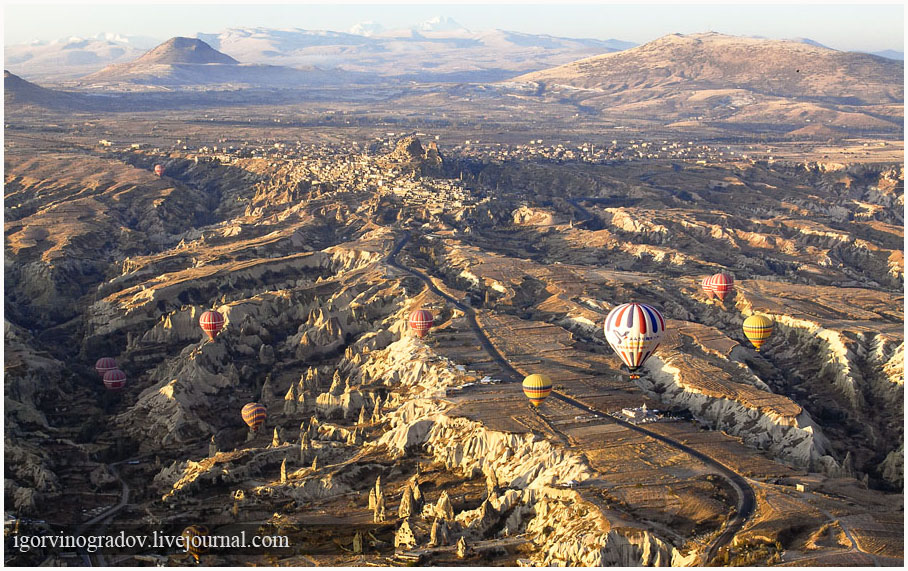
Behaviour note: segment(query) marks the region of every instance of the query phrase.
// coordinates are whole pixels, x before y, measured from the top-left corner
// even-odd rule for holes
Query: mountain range
[[[866,54],[842,52],[804,41],[780,41],[709,33],[688,35],[671,34],[637,47],[605,53],[524,74],[499,70],[490,81],[482,69],[462,72],[472,80],[463,84],[425,83],[418,89],[436,92],[449,106],[473,99],[498,98],[511,104],[530,97],[535,104],[550,103],[571,113],[656,121],[670,127],[728,127],[750,131],[769,129],[800,136],[831,138],[858,130],[882,133],[901,133],[904,116],[904,63]],[[173,38],[130,62],[111,64],[102,70],[68,83],[71,92],[61,92],[57,101],[48,90],[17,80],[7,80],[7,103],[72,108],[97,105],[95,98],[78,99],[79,92],[201,90],[235,93],[234,100],[257,97],[241,94],[244,89],[285,89],[360,85],[372,88],[345,90],[334,97],[355,97],[368,92],[372,98],[398,97],[407,92],[403,63],[394,77],[382,77],[379,68],[369,73],[341,69],[305,68],[248,62],[265,59],[265,52],[308,53],[318,38],[309,36],[304,43],[296,33],[283,37],[266,32],[234,32],[211,39],[219,49],[198,38]],[[459,30],[460,41],[452,38],[450,29],[441,43],[478,41],[466,30]],[[345,41],[358,43],[365,55],[370,38],[347,34]],[[326,45],[336,46],[342,38],[335,33],[322,37]],[[236,59],[222,50],[227,48],[245,56]],[[531,44],[538,46],[541,38],[533,35]],[[516,45],[516,36],[508,34],[510,45]]]
[[[300,29],[233,28],[217,33],[197,33],[195,38],[242,63],[309,68],[315,67],[420,80],[493,81],[569,62],[583,57],[626,49],[636,44],[624,41],[564,38],[498,30],[475,32],[467,30],[449,18],[435,18],[412,28],[388,30],[368,21],[353,27],[351,33]],[[109,35],[88,40],[77,38],[56,42],[5,46],[5,69],[28,80],[46,83],[78,79],[110,65],[131,62],[155,44]]]
[[[216,33],[197,33],[194,38],[203,40],[213,48],[242,63],[310,68],[315,67],[398,77],[420,81],[495,81],[572,62],[582,58],[625,50],[638,45],[628,41],[568,38],[503,30],[471,31],[450,18],[439,16],[408,28],[388,29],[372,21],[359,22],[346,32],[294,28],[280,29],[257,27],[230,28]],[[84,77],[109,65],[131,62],[160,42],[150,38],[107,33],[88,38],[73,37],[55,41],[5,46],[5,68],[26,79],[46,83],[56,83]],[[888,50],[873,55],[899,60],[904,58],[903,52]],[[797,38],[791,41],[825,47],[809,38]]]

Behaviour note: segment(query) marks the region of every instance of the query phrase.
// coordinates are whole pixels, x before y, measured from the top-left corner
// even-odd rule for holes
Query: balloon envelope
[[[659,311],[649,305],[633,302],[617,306],[608,314],[604,326],[605,338],[632,373],[641,366],[658,347],[665,330],[665,320]]]
[[[154,166],[154,171],[157,176],[162,176],[164,172],[164,168],[162,165],[158,164]]]
[[[185,542],[185,550],[192,555],[197,562],[200,555],[208,551],[207,545],[202,538],[209,536],[209,531],[206,526],[198,525],[192,525],[185,528],[181,534]]]
[[[118,365],[114,359],[109,357],[102,357],[96,362],[95,367],[96,370],[103,379],[104,374],[108,372],[113,370],[118,369]]]
[[[121,390],[125,385],[126,377],[125,373],[118,369],[114,369],[106,372],[103,377],[103,383],[108,390]]]
[[[743,330],[746,336],[758,351],[759,351],[764,342],[769,338],[772,333],[773,327],[773,322],[765,316],[754,314],[747,318],[743,324]]]
[[[431,312],[424,309],[420,309],[412,312],[409,317],[409,327],[415,332],[418,337],[422,338],[434,324],[434,318]]]
[[[712,299],[715,295],[710,284],[711,276],[707,276],[702,279],[701,283],[701,287],[708,299]]]
[[[199,322],[201,327],[212,341],[215,337],[223,327],[225,321],[223,316],[218,311],[206,311],[201,316]]]
[[[534,406],[539,406],[543,401],[552,391],[552,384],[550,380],[547,376],[539,374],[533,374],[526,377],[522,383],[523,391],[526,396]]]
[[[730,274],[724,273],[717,273],[709,278],[708,277],[711,291],[723,302],[727,294],[734,290],[734,278]]]
[[[241,413],[244,421],[253,431],[257,430],[264,422],[267,416],[267,410],[265,406],[259,403],[248,403],[243,408]]]

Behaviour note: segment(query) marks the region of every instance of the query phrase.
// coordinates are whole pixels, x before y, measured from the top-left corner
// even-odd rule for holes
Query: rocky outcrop
[[[801,467],[825,466],[830,470],[838,467],[834,459],[827,454],[828,442],[820,430],[807,413],[797,406],[790,407],[792,412],[787,414],[777,407],[760,406],[760,401],[726,398],[719,393],[711,393],[696,385],[685,383],[686,369],[674,365],[671,356],[656,355],[650,357],[644,365],[650,374],[637,380],[638,386],[668,404],[683,407],[696,417],[717,429],[742,438],[748,445],[767,450],[777,458]],[[653,393],[657,386],[660,394]],[[718,368],[714,374],[720,374]]]
[[[184,441],[197,439],[199,434],[206,435],[215,432],[213,426],[201,418],[198,411],[209,409],[211,398],[223,391],[236,387],[239,382],[239,373],[231,361],[228,350],[223,343],[206,343],[199,346],[188,346],[177,359],[168,362],[154,370],[150,376],[151,386],[140,393],[134,405],[116,418],[124,430],[138,441],[143,448],[154,449],[176,445]]]
[[[460,536],[481,537],[500,522],[503,514],[510,513],[503,527],[503,533],[514,533],[521,528],[531,534],[539,549],[536,556],[538,564],[595,565],[686,564],[696,556],[684,557],[672,546],[649,532],[638,530],[611,529],[602,533],[600,523],[571,519],[558,505],[565,500],[564,490],[552,488],[552,484],[572,480],[580,482],[593,476],[593,472],[582,458],[532,434],[516,434],[493,431],[476,422],[446,415],[444,401],[424,398],[411,398],[385,416],[389,429],[374,445],[385,446],[399,456],[405,456],[418,450],[430,454],[433,461],[470,478],[492,475],[500,487],[506,489],[503,494],[491,494],[478,508],[458,513],[454,519]],[[439,394],[432,388],[457,384],[458,371],[442,362],[429,365],[421,361],[406,363],[407,345],[414,342],[405,338],[390,346],[382,354],[372,355],[366,366],[395,362],[394,371],[400,371],[400,383],[424,387],[423,394]],[[567,504],[584,510],[591,517],[601,517],[601,510],[573,493]],[[440,514],[437,506],[425,506],[424,516],[448,521],[451,515],[445,508]]]
[[[597,567],[668,566],[687,566],[696,562],[697,553],[685,555],[647,530],[621,522],[611,520],[582,500],[576,492],[570,491],[553,497],[540,497],[534,504],[535,516],[527,525],[527,533],[532,534],[537,548],[532,560],[539,566],[554,566],[577,565]]]

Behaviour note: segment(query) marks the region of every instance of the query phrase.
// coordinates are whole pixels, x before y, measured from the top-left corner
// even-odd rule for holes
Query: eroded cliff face
[[[33,349],[35,341],[30,332],[7,321],[4,325],[4,413],[5,417],[4,452],[7,468],[4,485],[8,505],[21,514],[36,514],[67,490],[59,475],[72,464],[90,464],[89,447],[83,446],[82,434],[78,431],[59,429],[52,421],[66,415],[78,415],[87,422],[99,411],[93,405],[80,410],[71,410],[71,401],[84,396],[64,373],[67,365],[48,354]]]
[[[436,399],[420,398],[414,396],[385,416],[389,429],[377,442],[377,446],[386,446],[398,457],[423,452],[447,469],[473,477],[492,474],[496,482],[511,492],[520,492],[518,507],[505,527],[509,534],[521,529],[532,537],[536,550],[532,561],[538,565],[632,566],[641,565],[683,565],[693,563],[697,554],[683,555],[667,541],[647,530],[624,521],[621,517],[585,500],[578,492],[551,487],[569,481],[582,482],[596,475],[581,455],[530,434],[515,434],[490,430],[477,422],[450,416],[446,411],[449,405]],[[408,364],[401,357],[414,354],[412,338],[403,338],[369,360],[394,364],[393,370],[401,373],[400,382],[406,386],[421,386],[420,394],[431,395],[449,387],[463,384],[462,374],[444,363],[428,363],[408,357]]]
[[[797,406],[780,409],[769,406],[761,406],[759,400],[730,399],[711,394],[698,386],[685,384],[685,374],[682,369],[672,365],[675,359],[655,354],[645,365],[650,374],[638,380],[637,385],[657,396],[667,404],[682,407],[714,428],[742,438],[747,444],[763,450],[767,450],[775,457],[799,467],[825,471],[835,477],[842,473],[835,459],[827,454],[829,442],[807,413]]]
[[[870,438],[870,450],[862,450],[858,447],[840,445],[836,447],[840,456],[851,450],[855,458],[855,467],[862,472],[874,472],[894,486],[903,478],[891,460],[879,465],[879,450],[886,456],[896,450],[903,438],[903,410],[899,403],[903,401],[904,387],[900,369],[903,365],[902,342],[883,333],[867,332],[850,333],[824,328],[820,323],[776,315],[779,332],[788,342],[788,347],[780,351],[779,359],[794,363],[793,369],[799,373],[805,389],[819,393],[810,404],[830,420],[840,416],[840,410],[849,418],[845,423],[829,423],[839,442],[861,433]],[[805,361],[820,364],[819,369],[799,365]]]

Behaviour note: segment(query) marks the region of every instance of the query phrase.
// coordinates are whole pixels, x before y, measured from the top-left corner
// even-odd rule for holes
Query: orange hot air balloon
[[[723,273],[718,273],[708,278],[711,290],[723,303],[726,295],[734,290],[734,278],[729,274],[722,272]]]
[[[199,322],[202,329],[209,337],[213,341],[223,327],[225,322],[224,317],[219,312],[210,310],[203,313],[200,318]]]
[[[154,173],[159,177],[160,177],[165,173],[163,165],[157,163],[154,167]]]
[[[118,369],[118,365],[114,359],[109,357],[102,357],[96,362],[95,367],[96,370],[102,378],[109,371]]]
[[[419,338],[423,338],[425,335],[434,324],[434,318],[431,312],[424,309],[420,309],[412,312],[409,317],[409,326],[416,334]]]
[[[241,412],[242,417],[245,423],[255,432],[264,423],[267,416],[267,410],[265,406],[259,403],[252,402],[245,405]]]
[[[126,378],[125,373],[118,369],[114,369],[106,372],[103,378],[103,385],[109,390],[120,390],[125,386]]]

